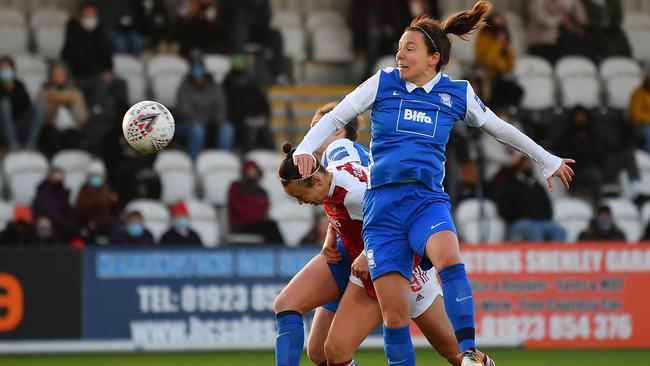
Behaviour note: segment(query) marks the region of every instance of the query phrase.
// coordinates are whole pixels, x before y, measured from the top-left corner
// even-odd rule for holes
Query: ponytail
[[[467,10],[455,13],[450,16],[443,22],[442,27],[445,33],[450,34],[455,34],[464,40],[468,40],[467,35],[481,29],[486,24],[485,17],[492,9],[492,5],[486,0],[480,0],[476,2],[471,10]]]
[[[278,174],[281,182],[283,186],[287,186],[290,182],[295,181],[302,185],[311,186],[314,184],[313,176],[317,173],[325,173],[325,168],[316,160],[316,167],[309,176],[303,178],[293,160],[293,155],[296,150],[289,142],[285,142],[282,146],[282,150],[285,155],[285,157],[281,163]]]

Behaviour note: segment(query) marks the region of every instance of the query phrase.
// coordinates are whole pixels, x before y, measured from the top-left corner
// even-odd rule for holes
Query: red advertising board
[[[538,244],[462,246],[461,251],[473,289],[478,339],[497,341],[501,339],[521,344],[531,348],[620,348],[624,347],[645,348],[650,347],[650,244],[610,244],[593,243],[573,245]]]

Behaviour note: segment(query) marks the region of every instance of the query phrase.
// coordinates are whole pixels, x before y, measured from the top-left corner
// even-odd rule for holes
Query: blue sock
[[[464,264],[460,263],[439,271],[439,276],[442,282],[442,288],[444,296],[444,302],[446,311],[452,325],[462,353],[469,349],[475,349],[474,307],[471,288],[466,273]]]
[[[389,365],[396,364],[400,366],[415,366],[415,354],[409,331],[409,324],[401,328],[389,328],[383,325],[384,345],[386,355]]]
[[[276,322],[278,335],[276,339],[275,349],[276,355],[276,366],[297,366],[299,365],[304,343],[304,332],[303,317],[299,312],[293,311],[284,311],[276,314]]]

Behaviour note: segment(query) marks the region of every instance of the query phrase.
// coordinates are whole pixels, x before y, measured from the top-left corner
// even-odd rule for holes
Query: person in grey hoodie
[[[231,150],[233,146],[234,134],[234,128],[231,123],[226,120],[227,112],[227,105],[226,96],[221,86],[216,83],[205,67],[201,51],[192,51],[190,55],[190,71],[184,81],[180,84],[177,95],[177,114],[176,135],[184,139],[188,153],[194,161],[204,146],[207,131],[213,130],[207,127],[213,123],[216,134],[216,147],[220,149]]]

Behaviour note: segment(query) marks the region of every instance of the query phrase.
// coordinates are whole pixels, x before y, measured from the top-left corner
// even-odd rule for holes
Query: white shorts
[[[426,271],[421,270],[419,267],[415,267],[410,285],[409,298],[411,317],[416,318],[423,314],[431,305],[437,296],[442,296],[442,290],[437,278],[435,268],[432,268]],[[358,286],[363,288],[363,283],[359,278],[351,274],[350,277],[350,282]]]

